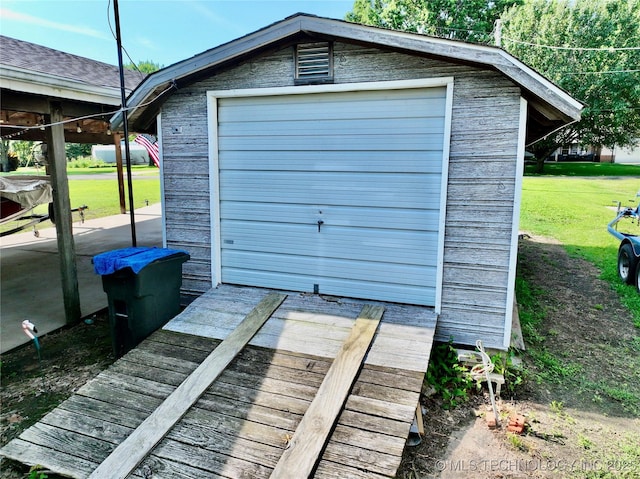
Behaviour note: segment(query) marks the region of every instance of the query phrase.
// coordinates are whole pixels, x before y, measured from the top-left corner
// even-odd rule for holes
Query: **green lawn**
[[[632,165],[604,163],[582,162],[567,162],[563,163],[545,163],[543,176],[586,176],[590,177],[597,176],[631,176],[640,177],[640,165]],[[534,175],[535,165],[525,165],[525,174],[530,175]]]
[[[535,176],[524,177],[520,225],[521,230],[554,238],[563,243],[571,255],[583,257],[602,270],[602,278],[611,283],[620,294],[624,303],[633,311],[637,324],[640,328],[640,297],[633,287],[622,284],[617,275],[617,250],[620,243],[607,232],[607,224],[616,216],[615,201],[621,201],[624,206],[636,204],[638,200],[635,195],[640,187],[639,177],[596,177],[586,173],[583,177]],[[640,227],[634,224],[626,226],[629,232],[640,234]],[[596,170],[600,164],[593,164]]]
[[[98,167],[89,167],[67,168],[67,176],[71,177],[77,175],[99,175],[113,173],[117,171],[116,166],[102,166]],[[158,168],[144,165],[132,165],[131,167],[133,175],[140,176],[157,176],[159,172]],[[44,175],[44,168],[26,167],[22,167],[15,171],[7,173],[2,173],[2,175],[12,176],[19,175]],[[126,173],[126,168],[123,169]]]
[[[88,208],[85,213],[86,219],[115,215],[120,213],[118,190],[117,180],[76,180],[70,179],[69,184],[71,208],[76,208],[86,204]],[[160,202],[160,192],[159,179],[155,177],[133,177],[133,192],[135,209],[146,205]],[[125,181],[125,199],[128,210],[128,194]]]
[[[100,178],[102,174],[115,172],[115,168],[75,168],[69,170],[69,192],[71,209],[86,205],[88,208],[85,212],[85,219],[90,219],[120,214],[118,184],[116,177]],[[153,167],[137,166],[132,169],[133,175],[133,185],[134,207],[138,208],[160,202],[160,191],[158,169]],[[13,221],[0,227],[1,232],[17,227],[20,223]],[[75,174],[82,175],[93,175],[97,174],[99,179],[74,179]],[[43,214],[47,212],[47,205],[40,205],[33,211],[38,214]],[[21,168],[17,174],[35,174],[35,170]],[[51,223],[47,221],[42,223],[38,226],[40,229],[50,227]],[[125,177],[125,199],[128,210],[128,195]],[[73,213],[74,221],[79,219],[78,213]]]

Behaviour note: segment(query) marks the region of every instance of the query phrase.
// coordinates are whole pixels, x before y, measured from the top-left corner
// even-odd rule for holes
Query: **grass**
[[[105,165],[97,167],[69,167],[67,170],[67,176],[84,175],[99,175],[112,173],[116,173],[117,169],[115,166],[103,166]],[[151,167],[144,165],[131,165],[132,173],[138,176],[157,176],[159,171],[157,167]],[[2,175],[12,176],[19,175],[44,175],[45,173],[43,168],[28,167],[22,167],[15,171],[7,173],[2,173]],[[125,173],[126,175],[126,168],[124,168]]]
[[[86,205],[85,220],[120,214],[118,184],[116,178],[94,179],[74,179],[75,174],[101,174],[115,172],[115,168],[81,168],[69,170],[69,192],[71,209]],[[160,202],[160,191],[158,169],[153,167],[137,166],[132,168],[133,176],[134,209]],[[3,225],[1,230],[7,230],[15,227],[20,224],[14,221]],[[35,214],[43,214],[47,212],[47,205],[40,205],[35,210]],[[18,174],[34,174],[36,170],[20,168]],[[37,228],[41,229],[53,226],[47,221],[40,224]],[[128,209],[128,195],[125,182],[125,193],[126,203]],[[74,221],[79,220],[78,213],[73,213]]]
[[[120,214],[118,190],[117,181],[97,180],[71,180],[69,183],[71,207],[74,208],[85,204],[89,207],[85,214],[86,219],[96,218]],[[148,205],[160,202],[159,178],[144,179],[134,178],[133,183],[134,209]],[[128,205],[128,195],[125,188],[125,197]]]
[[[617,275],[617,253],[619,242],[606,231],[607,224],[616,216],[615,201],[622,201],[623,206],[634,204],[634,197],[639,186],[638,178],[626,177],[589,177],[573,178],[553,176],[542,176],[538,177],[526,177],[523,182],[523,196],[520,221],[520,229],[553,238],[563,243],[570,255],[581,257],[593,263],[602,271],[602,278],[610,283],[620,295],[623,302],[633,313],[636,326],[640,327],[640,297],[632,286],[622,284]],[[628,231],[640,234],[640,226],[627,224]]]
[[[566,163],[546,163],[544,167],[544,171],[542,176],[571,176],[575,177],[628,176],[640,177],[640,165],[605,163],[594,163],[568,162]],[[535,165],[525,165],[525,174],[530,175],[534,175]]]
[[[571,256],[586,259],[600,269],[602,279],[608,282],[618,293],[622,302],[632,313],[635,326],[640,328],[640,297],[634,287],[622,283],[617,276],[617,253],[619,242],[607,232],[606,226],[616,215],[614,202],[621,200],[624,206],[638,203],[634,197],[639,186],[640,167],[626,165],[574,164],[554,164],[549,176],[529,176],[524,179],[520,226],[522,230],[560,240]],[[584,377],[579,365],[572,363],[560,354],[549,351],[545,346],[545,337],[540,327],[544,319],[544,285],[535,287],[519,277],[516,282],[516,293],[520,307],[520,317],[525,338],[528,344],[527,351],[539,371],[536,375],[539,382],[544,382],[569,385],[576,390],[596,390],[608,400],[616,400],[623,404],[624,409],[635,415],[640,415],[640,397],[622,384],[614,384],[603,382],[597,384]],[[626,225],[633,233],[640,234],[640,225]],[[610,171],[615,177],[596,176],[597,172]],[[638,346],[635,342],[629,345],[629,353]],[[624,176],[623,172],[635,172],[635,177]],[[594,401],[603,399],[594,395]],[[620,350],[622,356],[627,352]]]

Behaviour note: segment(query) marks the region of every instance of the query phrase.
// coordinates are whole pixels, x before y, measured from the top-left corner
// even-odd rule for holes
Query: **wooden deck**
[[[270,478],[342,347],[365,303],[353,300],[291,293],[242,351],[136,468],[133,477]],[[39,464],[58,474],[78,478],[87,477],[154,412],[269,292],[261,289],[224,286],[204,294],[168,324],[91,381],[34,426],[0,450],[1,455],[29,465]],[[436,319],[431,309],[393,304],[375,303],[386,308],[370,349],[332,429],[311,477],[320,478],[379,478],[395,476],[414,415],[431,348]],[[289,477],[298,478],[294,470]]]

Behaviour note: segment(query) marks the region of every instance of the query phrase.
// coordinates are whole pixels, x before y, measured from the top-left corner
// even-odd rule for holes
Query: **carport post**
[[[123,163],[121,146],[121,142],[122,138],[120,133],[114,132],[113,136],[115,147],[115,153],[117,172],[118,186],[119,194],[120,208],[121,214],[126,214],[126,208],[124,188]]]
[[[53,206],[56,229],[58,250],[60,259],[62,286],[66,323],[71,324],[80,320],[81,314],[75,248],[72,226],[72,216],[69,195],[69,188],[66,167],[66,158],[62,108],[60,102],[50,102],[50,125],[46,130],[49,171],[53,190]]]

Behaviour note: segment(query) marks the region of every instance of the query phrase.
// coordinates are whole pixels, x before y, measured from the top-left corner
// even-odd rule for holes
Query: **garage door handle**
[[[322,231],[321,230],[321,227],[324,223],[324,221],[320,220],[317,221],[318,228],[318,232]]]

